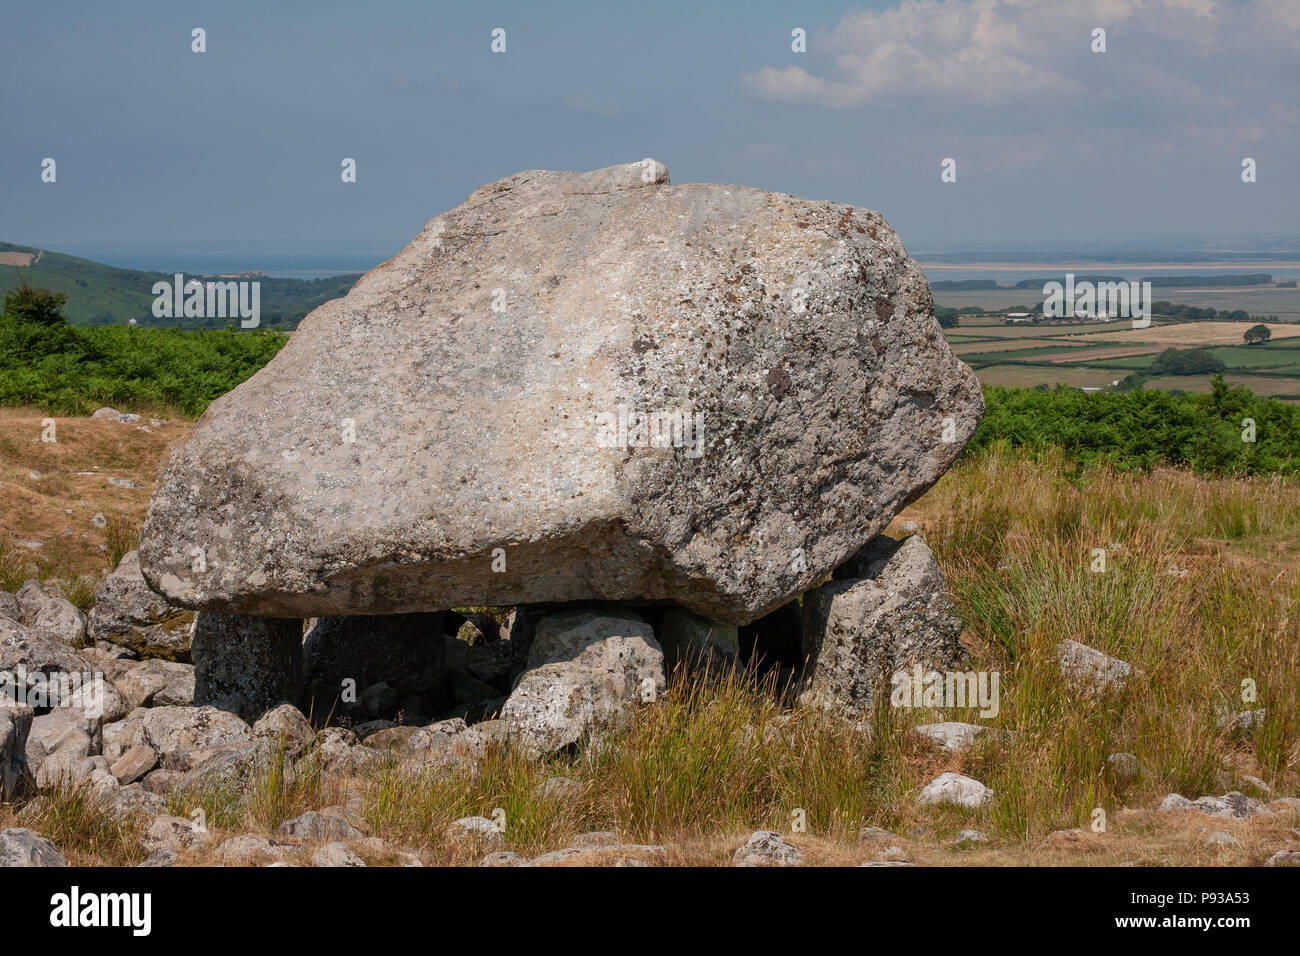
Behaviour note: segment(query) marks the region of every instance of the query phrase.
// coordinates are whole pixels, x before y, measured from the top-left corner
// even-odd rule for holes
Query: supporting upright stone
[[[200,612],[196,618],[191,650],[195,671],[194,706],[210,705],[237,714],[246,721],[255,721],[268,710],[282,703],[296,703],[301,693],[303,672],[302,655],[302,621],[295,618],[270,618]]]
[[[947,593],[943,576],[929,548],[918,535],[899,541],[883,536],[874,540],[835,573],[835,580],[805,594],[802,610],[805,654],[808,658],[801,701],[852,718],[871,712],[881,694],[888,700],[891,674],[918,663],[927,669],[949,667],[959,659],[961,623]]]

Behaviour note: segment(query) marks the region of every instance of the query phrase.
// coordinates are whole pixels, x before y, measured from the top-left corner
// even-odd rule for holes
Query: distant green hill
[[[124,324],[133,317],[140,326],[195,328],[221,328],[238,323],[238,319],[153,318],[153,285],[160,281],[171,283],[175,274],[121,269],[86,259],[0,241],[0,295],[20,284],[20,273],[29,285],[67,294],[68,299],[63,312],[71,323],[83,325]],[[360,273],[309,280],[277,278],[248,274],[259,281],[261,328],[291,329],[312,310],[327,301],[344,296],[360,277]],[[24,268],[4,263],[6,253],[31,254],[35,263]]]

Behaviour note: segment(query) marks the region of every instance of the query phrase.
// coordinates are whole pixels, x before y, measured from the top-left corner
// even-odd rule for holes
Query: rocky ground
[[[71,708],[7,709],[0,719],[0,752],[6,772],[1,858],[11,863],[393,865],[1083,864],[1095,865],[1290,864],[1300,859],[1294,701],[1273,691],[1295,676],[1294,572],[1288,560],[1294,492],[1248,482],[1208,482],[1175,473],[1149,478],[1099,476],[1071,500],[1035,466],[996,457],[960,467],[890,528],[931,540],[953,592],[967,668],[1003,671],[1001,712],[988,720],[972,709],[868,707],[858,717],[828,721],[818,694],[853,695],[854,683],[832,670],[813,681],[790,661],[805,614],[789,611],[760,628],[692,630],[693,616],[664,610],[464,609],[439,615],[437,686],[396,687],[361,676],[355,700],[309,698],[252,715],[195,703],[194,616],[169,607],[144,586],[131,553],[98,585],[88,614],[63,598],[56,579],[30,580],[0,598],[0,670],[100,672],[106,679],[102,717]],[[1125,576],[1108,595],[1121,620],[1078,614],[1079,591],[1105,579],[1062,573],[1070,551],[1088,556],[1067,516],[1114,499],[1141,501],[1146,492],[1188,529],[1175,543],[1148,537],[1157,525],[1168,535],[1173,517],[1099,529]],[[613,679],[618,690],[584,698],[609,710],[600,720],[536,712],[557,681],[580,695]],[[308,639],[304,686],[349,668]],[[1003,612],[1022,624],[1019,664],[998,648]],[[1243,673],[1268,674],[1261,700],[1231,708]],[[1140,634],[1176,633],[1180,668],[1169,668],[1169,644],[1138,640],[1138,620],[1152,622]],[[1247,514],[1250,534],[1213,537],[1226,514]],[[1217,629],[1226,621],[1241,664],[1226,667]],[[1019,524],[998,519],[1012,487]],[[829,612],[805,600],[809,620],[824,629]],[[132,426],[102,421],[78,423],[85,433]],[[1040,594],[1061,610],[1060,620],[1028,601]],[[870,621],[870,608],[849,602],[852,620]],[[1240,593],[1230,618],[1211,611]],[[1024,547],[1027,533],[1048,547]]]

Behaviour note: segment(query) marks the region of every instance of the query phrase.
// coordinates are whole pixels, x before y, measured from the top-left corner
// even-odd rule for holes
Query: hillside
[[[121,269],[86,259],[0,241],[0,295],[20,284],[20,276],[30,284],[69,296],[64,311],[70,323],[81,325],[123,324],[133,317],[142,326],[197,328],[224,328],[233,321],[228,319],[153,318],[153,286],[158,281],[172,283],[173,273]],[[358,273],[307,280],[249,275],[261,283],[261,328],[293,329],[306,314],[325,302],[345,295],[360,277]]]

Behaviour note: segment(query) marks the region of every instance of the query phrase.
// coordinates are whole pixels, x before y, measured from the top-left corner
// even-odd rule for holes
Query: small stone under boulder
[[[542,619],[528,657],[529,670],[523,674],[501,712],[501,720],[511,727],[511,736],[530,754],[551,753],[578,742],[587,734],[610,725],[639,701],[654,700],[666,683],[663,652],[650,625],[629,611],[568,611]]]

